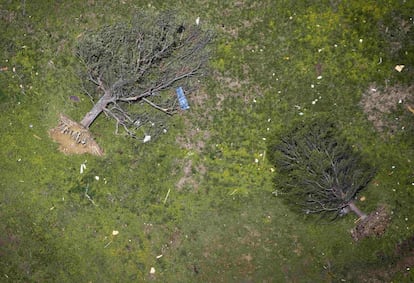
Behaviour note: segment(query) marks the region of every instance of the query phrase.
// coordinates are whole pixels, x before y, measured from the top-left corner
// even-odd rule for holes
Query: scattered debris
[[[145,135],[143,141],[143,143],[146,143],[150,141],[151,140],[151,136],[149,135]]]
[[[176,89],[176,93],[179,101],[180,107],[183,110],[187,110],[191,107],[189,107],[187,99],[181,86]]]
[[[35,134],[33,134],[33,138],[34,137],[39,140],[41,140],[43,139]]]
[[[87,162],[83,163],[80,165],[80,174],[84,174],[83,173],[86,168],[86,164],[85,163]]]
[[[112,233],[113,236],[115,236],[119,234],[119,231],[117,230],[113,230]]]
[[[163,203],[165,205],[169,196],[171,189],[169,188],[166,195],[164,200]]]
[[[394,69],[399,72],[402,72],[403,68],[404,70],[405,65],[396,65]]]

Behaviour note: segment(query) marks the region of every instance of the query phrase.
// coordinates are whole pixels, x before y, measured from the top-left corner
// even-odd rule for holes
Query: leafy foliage
[[[361,157],[339,134],[333,123],[320,118],[315,118],[308,122],[301,122],[294,126],[286,132],[281,134],[280,141],[271,147],[272,154],[271,159],[276,165],[280,172],[275,180],[282,189],[287,205],[296,205],[307,214],[318,213],[332,213],[337,216],[342,209],[347,207],[358,192],[366,186],[373,176],[374,172],[370,166],[362,161]]]

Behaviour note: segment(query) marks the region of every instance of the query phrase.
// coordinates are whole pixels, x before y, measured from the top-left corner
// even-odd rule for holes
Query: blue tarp
[[[183,90],[182,87],[178,87],[176,90],[177,95],[180,106],[180,107],[182,110],[186,110],[190,108],[188,104],[188,102],[185,95]]]

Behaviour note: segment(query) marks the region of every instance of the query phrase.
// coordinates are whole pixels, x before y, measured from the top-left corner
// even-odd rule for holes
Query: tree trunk
[[[112,100],[112,99],[111,95],[109,91],[105,91],[105,93],[93,107],[84,117],[81,121],[80,124],[86,128],[89,128],[90,126],[103,110]]]
[[[360,218],[362,220],[366,218],[368,216],[363,212],[355,205],[354,201],[350,201],[348,205],[351,211],[352,211],[357,214]]]

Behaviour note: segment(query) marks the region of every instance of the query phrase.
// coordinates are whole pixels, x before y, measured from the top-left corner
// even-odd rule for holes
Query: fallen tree
[[[206,74],[206,64],[209,57],[208,44],[212,39],[212,32],[204,31],[198,23],[189,24],[172,12],[140,12],[129,22],[123,22],[105,26],[97,30],[88,31],[81,35],[76,50],[76,54],[83,66],[82,74],[84,90],[93,103],[93,107],[83,118],[79,124],[84,130],[88,130],[98,116],[102,113],[115,121],[115,133],[123,132],[129,136],[146,142],[155,138],[168,129],[168,118],[178,111],[178,102],[174,89],[180,87],[188,93],[193,92],[197,87],[201,77]],[[54,133],[68,134],[78,136],[71,129],[64,131],[57,128]],[[70,125],[65,122],[66,117],[58,123],[62,129]],[[75,143],[86,147],[81,140],[74,139]]]
[[[286,203],[294,210],[298,210],[306,214],[315,214],[330,215],[334,218],[350,211],[354,212],[359,218],[364,219],[368,216],[357,207],[355,200],[357,193],[364,189],[375,173],[373,168],[363,161],[361,155],[356,152],[341,136],[333,123],[329,122],[325,119],[315,119],[307,122],[300,122],[277,136],[274,144],[270,146],[270,160],[276,166],[277,174],[275,178],[275,184]]]

